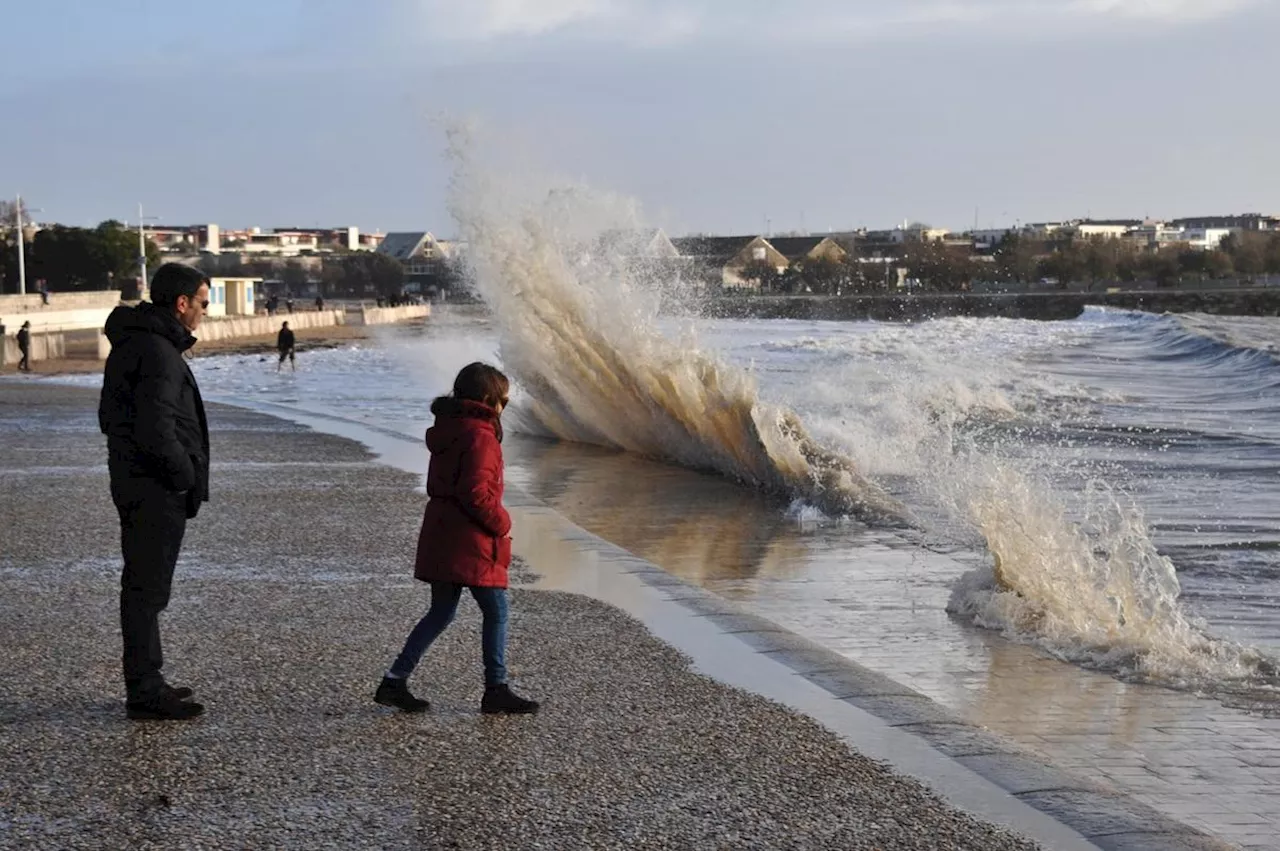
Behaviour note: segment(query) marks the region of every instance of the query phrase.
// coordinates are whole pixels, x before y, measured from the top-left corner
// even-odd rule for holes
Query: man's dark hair
[[[179,296],[194,297],[201,286],[209,284],[209,277],[199,270],[182,263],[164,263],[156,272],[151,281],[151,300],[154,305],[167,307],[175,305]]]

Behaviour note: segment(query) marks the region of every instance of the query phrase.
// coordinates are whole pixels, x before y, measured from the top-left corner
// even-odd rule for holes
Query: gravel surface
[[[205,718],[183,723],[129,723],[122,712],[117,614],[118,528],[107,491],[104,444],[96,429],[96,393],[36,381],[0,381],[0,748],[0,848],[69,849],[411,848],[474,849],[1029,849],[1037,846],[945,807],[916,784],[857,754],[811,719],[689,671],[687,660],[618,610],[588,598],[530,590],[513,590],[509,664],[516,688],[546,702],[537,717],[490,718],[477,713],[482,688],[478,613],[470,603],[428,655],[410,685],[435,705],[425,716],[398,715],[371,702],[373,687],[426,602],[425,588],[409,577],[422,501],[421,478],[380,466],[357,444],[254,413],[213,406],[213,501],[191,525],[164,628],[167,672],[173,683],[193,686],[208,708]]]

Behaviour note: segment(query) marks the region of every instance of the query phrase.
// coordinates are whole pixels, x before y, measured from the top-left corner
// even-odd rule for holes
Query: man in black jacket
[[[168,686],[163,677],[158,615],[166,608],[187,519],[194,518],[208,497],[209,444],[207,423],[199,389],[182,353],[195,343],[194,332],[209,305],[208,277],[194,268],[169,262],[158,269],[151,282],[151,303],[117,307],[106,320],[105,333],[113,347],[106,363],[99,412],[100,428],[107,437],[111,492],[121,520],[123,561],[120,608],[128,718],[160,720],[183,719],[201,715],[203,705],[189,701],[191,689]]]

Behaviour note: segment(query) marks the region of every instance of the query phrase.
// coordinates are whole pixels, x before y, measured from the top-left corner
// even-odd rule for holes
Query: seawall
[[[1078,317],[1089,304],[1157,313],[1181,313],[1196,312],[1233,315],[1280,315],[1280,288],[1243,289],[1190,291],[1156,290],[1101,292],[914,294],[862,296],[733,296],[710,301],[702,305],[701,314],[723,318],[792,319],[848,321],[862,320],[911,321],[950,316],[999,317],[1044,320],[1068,320]]]
[[[278,332],[285,321],[294,329],[332,326],[346,324],[346,313],[342,310],[325,310],[312,312],[282,313],[272,316],[267,315],[207,318],[201,323],[197,336],[201,340],[210,341],[266,335]]]
[[[66,344],[64,334],[60,333],[32,333],[30,339],[30,361],[50,360],[65,357]],[[21,359],[21,353],[15,335],[8,335],[0,339],[0,366],[18,364]]]

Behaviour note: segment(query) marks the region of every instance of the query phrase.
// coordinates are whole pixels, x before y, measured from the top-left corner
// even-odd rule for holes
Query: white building
[[[1083,220],[1074,224],[1073,229],[1078,237],[1086,239],[1094,237],[1100,237],[1108,239],[1122,238],[1135,229],[1144,226],[1143,222],[1139,220]]]
[[[210,289],[209,306],[207,312],[208,316],[253,316],[255,312],[255,298],[257,286],[261,283],[262,278],[240,278],[214,277],[210,280]]]
[[[1133,229],[1125,237],[1143,246],[1156,249],[1173,245],[1185,245],[1196,250],[1211,250],[1219,248],[1223,240],[1234,231],[1230,228],[1192,228],[1160,223],[1149,223]]]

